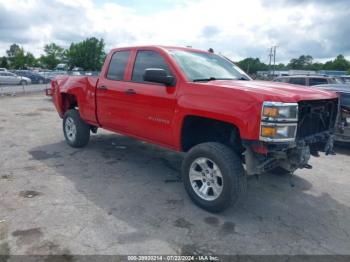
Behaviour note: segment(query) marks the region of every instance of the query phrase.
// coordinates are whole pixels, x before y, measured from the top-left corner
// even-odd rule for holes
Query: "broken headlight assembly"
[[[296,103],[269,102],[264,102],[262,108],[261,115],[260,136],[260,140],[268,142],[281,142],[294,141],[296,136],[297,129],[298,113],[298,104]]]

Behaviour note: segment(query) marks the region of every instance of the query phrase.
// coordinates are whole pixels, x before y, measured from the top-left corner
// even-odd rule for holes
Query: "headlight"
[[[270,102],[264,102],[263,105],[262,114],[262,118],[261,116],[262,121],[297,121],[298,117],[298,104],[296,103],[292,103]]]
[[[261,123],[260,140],[270,142],[275,142],[292,141],[295,139],[297,128],[297,124],[295,123],[291,124],[287,124]]]
[[[298,113],[298,103],[266,102],[264,102],[263,105],[261,115],[260,140],[270,142],[275,142],[294,141],[296,136],[297,129]]]

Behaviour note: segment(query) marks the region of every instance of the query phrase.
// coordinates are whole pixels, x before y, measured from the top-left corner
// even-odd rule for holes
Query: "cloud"
[[[123,5],[105,1],[80,0],[76,1],[64,0],[0,0],[0,55],[5,54],[6,49],[14,42],[23,45],[25,49],[37,55],[41,54],[46,43],[55,42],[65,47],[69,46],[71,42],[80,41],[88,37],[94,36],[105,39],[107,49],[120,46],[152,44],[173,45],[185,46],[190,45],[196,48],[207,49],[211,47],[216,51],[237,60],[250,56],[257,57],[266,62],[268,58],[268,48],[273,45],[277,45],[277,60],[285,62],[302,54],[309,54],[316,58],[321,59],[335,57],[339,52],[350,57],[350,42],[347,38],[350,34],[350,24],[347,20],[350,15],[349,0],[336,0],[332,1],[320,0],[257,0],[241,1],[219,0],[198,0],[180,1],[177,5],[170,1],[152,1],[154,13],[147,2],[138,4],[134,1],[124,1]]]
[[[202,29],[202,33],[201,35],[206,38],[211,38],[215,36],[220,33],[220,29],[218,27],[214,26],[210,25],[212,26],[206,26]]]

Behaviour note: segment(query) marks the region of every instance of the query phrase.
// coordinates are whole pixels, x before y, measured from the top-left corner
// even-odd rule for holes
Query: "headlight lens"
[[[262,123],[261,126],[261,140],[268,141],[276,141],[274,142],[283,141],[287,141],[294,140],[296,133],[297,128],[297,124],[274,124]]]
[[[298,113],[298,103],[266,102],[264,101],[261,116],[260,140],[270,142],[275,142],[294,141],[296,136],[297,129]]]
[[[297,121],[298,115],[298,104],[296,103],[290,103],[270,102],[264,102],[263,106],[262,115],[262,120],[265,121]]]

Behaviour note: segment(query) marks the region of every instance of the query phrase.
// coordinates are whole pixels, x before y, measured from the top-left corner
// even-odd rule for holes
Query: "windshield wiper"
[[[217,80],[238,80],[235,78],[219,78],[211,77],[210,78],[194,79],[191,81],[195,82],[205,82]]]

